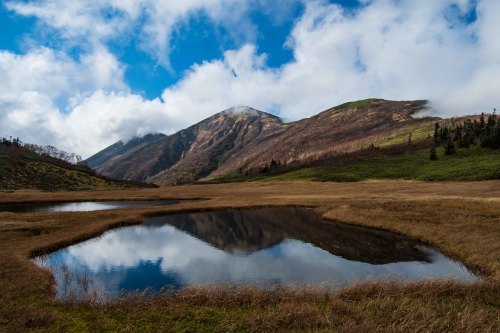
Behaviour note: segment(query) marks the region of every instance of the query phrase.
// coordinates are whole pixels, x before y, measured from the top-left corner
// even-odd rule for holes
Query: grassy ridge
[[[260,178],[264,180],[275,181],[304,180],[325,181],[358,181],[368,179],[412,179],[430,181],[465,181],[495,179],[500,179],[500,151],[496,150],[485,149],[475,146],[468,149],[460,149],[456,155],[446,156],[443,148],[438,148],[438,161],[430,161],[428,148],[395,156],[384,155],[347,165],[331,165],[305,168],[270,177]]]
[[[48,191],[62,191],[100,189],[127,188],[139,187],[145,185],[122,181],[117,181],[99,176],[93,171],[83,166],[73,165],[64,161],[45,156],[39,155],[21,147],[16,147],[0,145],[0,191],[9,191],[25,189],[30,189]]]

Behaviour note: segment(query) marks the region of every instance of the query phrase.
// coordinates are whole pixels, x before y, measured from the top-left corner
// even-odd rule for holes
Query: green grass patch
[[[411,132],[412,138],[413,143],[420,142],[430,138],[434,133],[434,123],[430,123],[424,125],[420,124],[409,126],[398,132],[393,135],[388,136],[374,142],[372,143],[378,147],[386,147],[391,145],[402,144],[406,144],[408,141]]]
[[[466,181],[496,179],[500,179],[500,151],[496,150],[485,149],[475,146],[468,149],[460,149],[455,155],[446,156],[442,147],[438,148],[438,161],[429,161],[429,148],[396,156],[381,155],[375,158],[351,164],[338,166],[334,165],[304,168],[275,176],[267,177],[263,180],[270,181],[307,180],[322,181],[341,181],[345,182],[372,179],[411,179],[431,181]]]
[[[9,157],[4,155],[0,155],[0,173],[5,173],[11,170],[12,166],[12,163]]]
[[[375,99],[364,99],[366,100],[362,100],[345,103],[340,105],[336,107],[336,109],[351,108],[359,108],[367,106],[371,104]]]

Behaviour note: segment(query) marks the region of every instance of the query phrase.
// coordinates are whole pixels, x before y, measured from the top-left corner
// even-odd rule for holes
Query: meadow
[[[318,162],[314,165],[297,168],[296,170],[278,169],[265,173],[244,176],[236,175],[212,179],[207,181],[212,183],[246,181],[294,181],[298,180],[307,181],[321,181],[354,182],[372,179],[397,179],[431,181],[474,181],[500,179],[500,150],[486,149],[476,145],[466,149],[459,149],[455,154],[450,156],[444,154],[444,147],[437,147],[438,159],[432,162],[429,158],[430,148],[419,148],[394,154],[389,151],[379,150],[367,151],[359,153],[360,156],[351,156],[339,157],[327,163]]]
[[[284,331],[393,332],[500,332],[500,181],[428,182],[397,180],[378,180],[347,183],[292,181],[193,185],[154,189],[137,189],[67,192],[20,191],[0,194],[0,202],[31,202],[112,200],[208,199],[175,205],[74,213],[16,213],[0,212],[0,331],[83,332],[108,331],[133,332],[225,331],[230,332]],[[109,229],[141,223],[144,217],[181,212],[264,206],[312,206],[330,220],[388,230],[406,235],[434,246],[451,257],[462,262],[483,279],[475,283],[463,283],[448,281],[423,281],[410,283],[368,282],[338,290],[330,290],[307,287],[297,290],[276,287],[260,291],[248,287],[206,286],[173,293],[169,291],[152,298],[136,295],[103,304],[91,299],[82,302],[56,301],[51,273],[36,266],[29,258],[97,236]]]

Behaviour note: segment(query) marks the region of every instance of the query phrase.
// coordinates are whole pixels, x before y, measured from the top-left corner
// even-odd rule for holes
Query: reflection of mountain
[[[406,237],[385,231],[349,225],[337,222],[324,220],[321,216],[312,210],[304,208],[265,208],[248,210],[235,210],[219,212],[206,212],[172,215],[149,219],[145,224],[169,224],[196,237],[201,240],[227,252],[248,254],[278,244],[287,238],[300,240],[317,246],[333,254],[347,259],[375,264],[383,264],[406,261],[416,261],[431,262],[430,257],[416,247],[420,244]]]
[[[267,220],[272,217],[271,215],[266,220],[264,216],[256,216],[257,211],[250,210],[234,211],[210,212],[187,214],[171,215],[148,220],[147,224],[152,222],[171,225],[215,247],[230,253],[250,253],[279,244],[286,236],[282,228],[277,228]]]
[[[380,278],[399,281],[410,281],[432,277],[436,278],[449,277],[474,281],[475,276],[460,265],[429,248],[423,248],[427,256],[416,248],[417,243],[390,233],[326,221],[313,211],[302,208],[269,208],[265,209],[171,215],[147,220],[146,224],[117,229],[107,232],[98,238],[57,251],[44,258],[35,258],[37,264],[53,269],[59,298],[65,299],[72,294],[84,296],[88,294],[87,286],[104,291],[103,297],[112,299],[118,297],[122,291],[157,291],[164,287],[177,289],[185,287],[219,283],[261,285],[320,285],[339,287],[369,278]],[[71,279],[67,278],[68,271]]]

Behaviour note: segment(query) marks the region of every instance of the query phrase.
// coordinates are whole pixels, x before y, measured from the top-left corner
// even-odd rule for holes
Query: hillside
[[[0,143],[0,191],[8,191],[25,189],[49,191],[68,190],[112,189],[142,187],[146,185],[122,181],[117,181],[101,176],[97,175],[94,171],[83,166],[77,166],[56,158],[41,155],[22,147],[10,144]]]
[[[219,113],[201,122],[170,136],[166,136],[138,149],[133,148],[98,165],[94,165],[94,169],[101,174],[115,178],[140,181],[146,181],[161,184],[171,184],[192,182],[211,174],[221,165],[225,163],[246,146],[255,144],[284,129],[284,126],[279,118],[272,115],[249,108],[233,108]],[[88,161],[94,161],[101,152],[91,157]]]
[[[438,147],[437,152],[439,158],[436,162],[429,159],[429,148],[413,150],[398,154],[388,153],[382,150],[350,159],[325,163],[321,165],[304,167],[293,170],[277,170],[271,173],[242,176],[229,176],[211,180],[211,182],[258,181],[284,181],[299,180],[351,182],[372,179],[401,179],[431,181],[470,181],[496,179],[500,179],[500,150],[484,149],[476,145],[466,149],[460,149],[454,156],[445,156],[443,147]]]
[[[85,161],[87,165],[92,168],[98,168],[108,161],[118,157],[124,154],[139,150],[147,145],[152,143],[164,137],[164,134],[147,134],[146,136],[134,138],[128,142],[124,143],[120,141],[110,146],[96,154]]]
[[[277,135],[269,138],[253,146],[248,146],[241,150],[229,161],[220,167],[210,175],[211,178],[236,172],[241,174],[258,172],[264,168],[271,167],[272,159],[282,166],[295,167],[358,151],[371,145],[388,145],[406,142],[409,134],[419,129],[420,133],[415,133],[414,140],[425,139],[433,130],[433,125],[437,118],[413,118],[412,116],[426,107],[426,101],[399,102],[374,99],[344,104],[325,111],[315,116],[286,125],[286,129]]]
[[[332,158],[362,149],[373,144],[380,146],[397,144],[407,141],[411,132],[415,141],[427,138],[433,131],[433,125],[437,118],[413,118],[414,114],[426,108],[426,101],[406,101],[398,102],[375,99],[346,104],[330,109],[310,118],[287,124],[282,122],[278,117],[249,108],[230,109],[219,113],[197,124],[170,136],[162,137],[150,143],[126,149],[108,159],[102,158],[106,153],[115,150],[116,144],[90,158],[89,163],[96,171],[104,175],[115,178],[150,182],[161,185],[184,183],[215,178],[229,174],[253,174],[273,163],[278,163],[282,166],[292,167]]]

